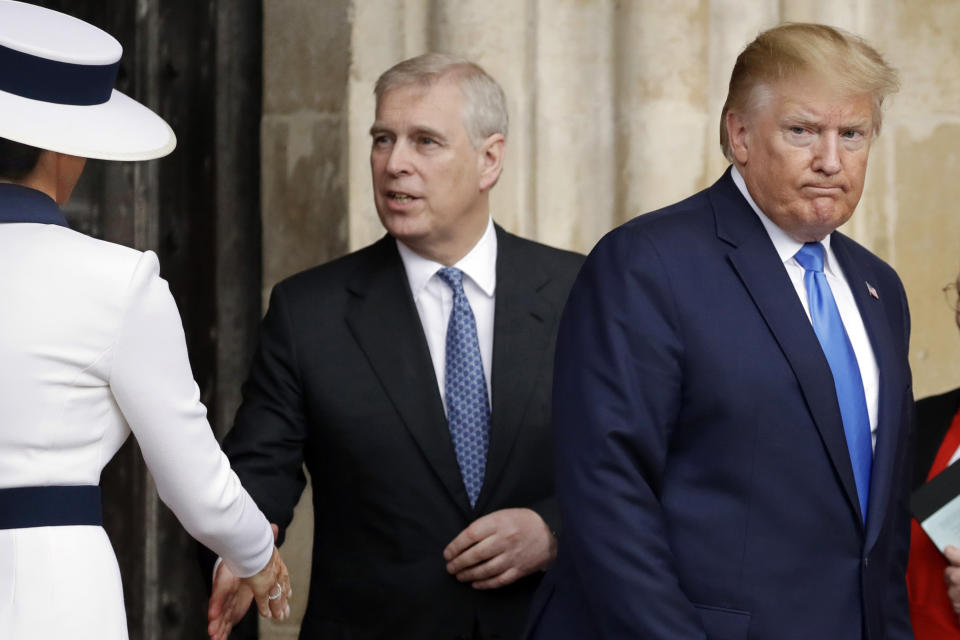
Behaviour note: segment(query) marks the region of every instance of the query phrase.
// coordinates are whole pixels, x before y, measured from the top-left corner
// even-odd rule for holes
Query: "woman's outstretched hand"
[[[257,574],[239,581],[250,588],[256,601],[259,612],[261,616],[278,620],[282,620],[288,617],[290,610],[288,600],[291,590],[289,577],[287,569],[276,547],[274,547],[272,556],[266,567]]]
[[[215,575],[208,611],[208,630],[211,640],[227,640],[233,627],[246,613],[252,601],[256,599],[259,612],[262,616],[278,620],[282,620],[289,616],[289,598],[292,594],[287,570],[275,546],[269,563],[259,573],[244,579],[237,578],[222,562]],[[276,540],[278,529],[276,525],[271,525]]]

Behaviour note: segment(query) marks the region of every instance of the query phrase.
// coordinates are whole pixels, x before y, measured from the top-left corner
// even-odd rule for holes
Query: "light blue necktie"
[[[477,333],[475,318],[463,288],[463,273],[458,269],[446,266],[436,273],[453,290],[453,306],[449,320],[446,337],[446,357],[445,390],[449,426],[457,459],[471,506],[475,506],[483,484],[489,439],[490,410]]]
[[[819,243],[806,243],[795,255],[796,260],[805,270],[804,281],[807,293],[812,324],[832,373],[856,484],[862,516],[866,521],[872,459],[872,449],[870,425],[861,375],[856,356],[841,319],[839,311],[823,270],[824,258],[824,247]]]

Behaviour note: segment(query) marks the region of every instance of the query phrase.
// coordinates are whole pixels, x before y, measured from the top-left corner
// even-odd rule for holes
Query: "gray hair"
[[[384,95],[394,89],[416,85],[428,87],[449,76],[456,80],[464,98],[463,124],[474,147],[478,148],[487,137],[499,133],[506,138],[508,130],[508,115],[505,95],[499,84],[480,66],[467,60],[452,55],[437,53],[427,53],[400,62],[383,73],[377,80],[374,90],[378,109]]]

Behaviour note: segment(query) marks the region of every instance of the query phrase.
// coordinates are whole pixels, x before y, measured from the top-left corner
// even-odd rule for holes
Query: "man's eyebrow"
[[[390,132],[390,129],[381,122],[377,121],[371,127],[369,132],[371,136],[373,136],[379,133]]]
[[[841,129],[858,129],[867,128],[872,126],[872,118],[863,118],[859,119],[853,120],[842,124]]]
[[[411,135],[420,136],[422,135],[437,139],[441,141],[445,141],[446,137],[443,133],[431,127],[424,125],[415,125],[411,131]],[[386,133],[394,133],[391,128],[379,122],[375,122],[371,127],[369,132],[371,136],[375,137],[378,135]]]
[[[800,112],[787,113],[783,119],[784,122],[789,124],[792,126],[796,125],[818,127],[822,125],[822,119],[816,114],[804,111]]]
[[[413,128],[413,133],[421,135],[426,135],[433,138],[437,138],[441,140],[445,140],[445,136],[437,130],[427,126],[420,125]]]
[[[796,125],[814,127],[819,127],[823,125],[821,118],[815,114],[805,113],[788,114],[783,120],[792,126]],[[872,120],[869,118],[859,118],[849,121],[841,123],[839,129],[858,129],[870,126]]]

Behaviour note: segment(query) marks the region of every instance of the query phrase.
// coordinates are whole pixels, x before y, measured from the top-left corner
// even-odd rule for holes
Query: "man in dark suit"
[[[371,246],[292,277],[276,286],[262,327],[260,343],[234,427],[223,445],[244,485],[282,534],[305,484],[303,465],[311,472],[315,521],[311,586],[300,638],[510,639],[520,636],[530,600],[544,569],[555,557],[558,516],[553,486],[550,398],[553,350],[559,314],[583,257],[515,237],[492,223],[488,195],[501,173],[507,129],[506,103],[500,86],[478,66],[450,56],[428,54],[398,64],[378,79],[376,120],[372,127],[371,166],[376,207],[388,235]],[[246,605],[232,577],[220,566],[214,590],[211,632],[220,634]]]
[[[605,236],[588,258],[572,290],[558,333],[554,395],[559,500],[564,527],[558,555],[530,609],[533,639],[642,638],[646,640],[874,640],[911,639],[904,580],[909,528],[905,505],[907,444],[912,401],[908,362],[908,309],[902,285],[890,266],[835,229],[849,219],[861,195],[870,143],[880,128],[882,98],[897,87],[894,71],[862,40],[822,25],[792,24],[761,33],[738,57],[722,119],[721,143],[733,166],[711,187],[673,206],[639,217]]]

